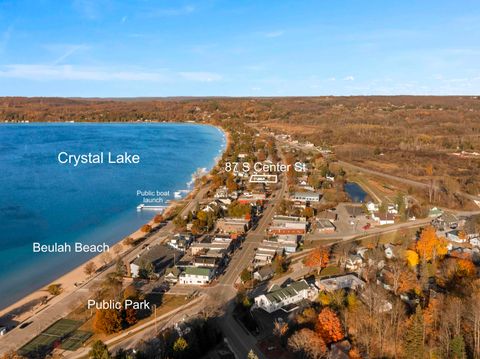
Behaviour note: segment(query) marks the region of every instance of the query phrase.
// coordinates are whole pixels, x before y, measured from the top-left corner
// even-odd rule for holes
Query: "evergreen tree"
[[[417,305],[416,311],[411,320],[410,325],[406,332],[404,345],[405,351],[405,357],[413,359],[423,359],[425,350],[424,329],[424,319],[421,307]]]
[[[98,359],[108,359],[112,358],[112,357],[105,343],[104,343],[100,340],[98,340],[93,343],[91,350],[89,352],[89,358]]]
[[[450,347],[451,349],[449,357],[453,359],[462,359],[466,358],[465,343],[462,335],[461,334],[456,336],[451,340]]]

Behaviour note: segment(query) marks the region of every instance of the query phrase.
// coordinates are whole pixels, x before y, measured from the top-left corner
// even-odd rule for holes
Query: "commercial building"
[[[175,256],[177,260],[182,257],[183,254],[180,252],[176,252],[168,246],[159,244],[151,247],[147,246],[142,253],[137,256],[129,265],[130,273],[133,278],[141,276],[141,269],[152,268],[154,273],[158,275],[162,273],[165,268],[172,264]]]
[[[248,230],[249,225],[249,221],[245,219],[241,218],[235,218],[228,217],[220,219],[219,219],[216,224],[219,231],[223,233],[235,234],[239,234],[244,233]]]
[[[279,216],[277,215],[273,217],[272,223],[268,230],[268,235],[304,235],[307,231],[307,227],[308,223],[305,217],[285,216]]]
[[[307,191],[305,192],[296,192],[291,196],[291,200],[301,202],[319,202],[321,197],[321,194],[313,191]]]

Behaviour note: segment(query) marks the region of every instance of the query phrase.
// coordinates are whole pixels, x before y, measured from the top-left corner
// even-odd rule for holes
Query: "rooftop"
[[[206,276],[210,276],[211,270],[210,268],[196,267],[187,267],[183,273],[185,275],[189,275]]]
[[[308,284],[305,280],[301,280],[296,282],[291,283],[285,287],[281,288],[277,286],[272,286],[266,296],[269,301],[277,303],[281,302],[288,298],[292,297],[296,295],[303,290],[310,289]]]

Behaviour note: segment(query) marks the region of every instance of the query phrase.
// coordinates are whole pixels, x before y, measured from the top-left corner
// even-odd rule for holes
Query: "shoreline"
[[[3,318],[5,322],[16,321],[17,325],[26,321],[33,316],[44,309],[60,301],[76,290],[81,288],[100,274],[104,270],[97,272],[91,276],[87,276],[84,272],[85,265],[90,262],[94,262],[97,268],[108,267],[116,260],[116,257],[122,256],[132,248],[122,243],[125,239],[129,237],[135,240],[146,235],[139,229],[113,243],[110,247],[109,253],[112,255],[112,259],[107,265],[103,265],[102,258],[103,253],[100,253],[61,275],[56,279],[38,289],[33,291],[11,304],[5,307],[0,309],[0,318]],[[222,155],[230,147],[230,134],[225,130],[219,126],[202,123],[178,122],[158,122],[158,124],[166,123],[170,123],[212,126],[221,132],[224,142],[220,152],[215,154],[210,170],[201,177],[210,175],[213,169],[217,167]],[[201,182],[196,183],[196,178],[193,185],[186,195],[180,200],[172,200],[162,213],[164,216],[175,208],[181,201],[190,200],[201,187]],[[47,288],[53,284],[61,284],[62,291],[59,295],[53,296],[47,292]],[[151,219],[145,223],[151,225],[153,230],[159,226],[153,220],[156,214],[153,214]],[[118,255],[112,253],[112,248],[119,245],[122,248]],[[28,124],[41,124],[41,122],[31,122]],[[47,297],[47,302],[43,303],[41,300]],[[156,124],[154,122],[147,124]],[[80,283],[77,287],[74,285]]]

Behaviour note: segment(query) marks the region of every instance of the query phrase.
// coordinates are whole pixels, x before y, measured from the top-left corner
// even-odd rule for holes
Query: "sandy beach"
[[[0,310],[0,319],[6,323],[21,323],[28,320],[32,316],[49,306],[53,305],[64,298],[87,282],[93,279],[99,272],[91,276],[87,275],[84,270],[85,265],[89,262],[95,263],[96,268],[102,268],[105,264],[102,253],[88,260],[42,288],[31,293],[14,303]],[[129,237],[136,240],[146,235],[139,229],[128,236],[121,239],[116,243],[111,246],[110,253],[112,260],[122,256],[131,248],[122,242]],[[51,295],[47,290],[48,286],[52,284],[60,285],[63,291],[57,296]],[[186,196],[180,201],[187,201],[194,197],[195,193],[199,190],[199,183],[196,183]],[[179,203],[178,201],[172,201],[162,214],[167,217]],[[218,126],[214,126],[220,129],[225,137],[226,143],[224,151],[230,147],[230,134]],[[152,219],[147,223],[154,229],[160,225],[156,223]],[[221,156],[219,156],[211,169],[216,167]]]

